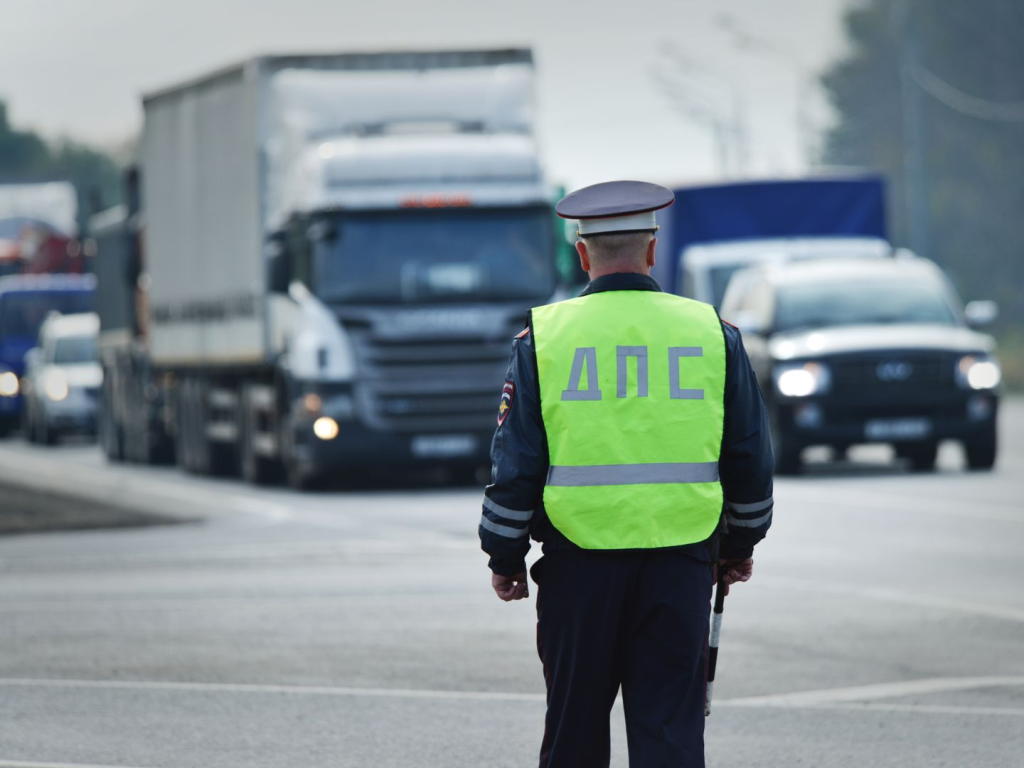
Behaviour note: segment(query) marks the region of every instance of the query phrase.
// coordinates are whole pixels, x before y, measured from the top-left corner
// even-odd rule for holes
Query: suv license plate
[[[433,436],[426,435],[413,437],[411,444],[412,454],[418,458],[441,458],[465,456],[473,453],[476,448],[477,440],[471,435],[441,435]]]
[[[931,434],[932,426],[931,421],[926,418],[907,418],[905,419],[871,420],[865,423],[865,437],[869,440],[877,441],[896,440],[911,440],[925,438]]]

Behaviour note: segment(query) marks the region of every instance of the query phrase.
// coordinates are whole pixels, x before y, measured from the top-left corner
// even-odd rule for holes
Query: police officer
[[[533,309],[527,328],[517,336],[502,392],[492,449],[492,483],[486,487],[479,532],[498,597],[507,602],[528,596],[525,561],[531,538],[543,543],[543,556],[530,570],[537,587],[538,647],[547,686],[547,714],[540,758],[541,768],[595,768],[609,765],[609,713],[621,687],[631,766],[704,767],[703,711],[710,597],[717,563],[727,584],[751,578],[753,546],[763,538],[771,522],[773,459],[765,408],[738,331],[718,318],[714,307],[662,292],[650,272],[655,263],[656,211],[674,202],[671,190],[645,182],[625,181],[592,185],[566,196],[555,208],[560,217],[579,220],[577,252],[590,281],[580,297]]]

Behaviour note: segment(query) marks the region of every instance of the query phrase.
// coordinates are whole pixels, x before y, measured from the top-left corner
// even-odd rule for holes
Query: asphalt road
[[[484,556],[475,548],[480,489],[414,488],[297,495],[281,489],[258,490],[234,481],[197,480],[170,469],[107,466],[91,446],[39,449],[12,440],[0,444],[0,474],[61,492],[200,519],[176,525],[12,536],[0,540],[0,766],[129,766],[136,768],[332,766],[534,766],[542,730],[543,683],[534,648],[534,605],[500,603],[490,591]],[[957,446],[943,448],[939,473],[918,476],[889,466],[885,449],[856,450],[843,465],[815,465],[806,477],[777,482],[775,526],[756,555],[755,578],[729,596],[723,634],[716,709],[706,725],[711,767],[1024,766],[1024,501],[1024,401],[1010,401],[1004,409],[1003,450],[995,473],[966,474]],[[613,765],[625,766],[625,741],[617,708]]]

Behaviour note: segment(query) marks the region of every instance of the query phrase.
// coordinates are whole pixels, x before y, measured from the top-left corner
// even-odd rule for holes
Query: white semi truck
[[[469,469],[485,461],[512,335],[522,328],[528,307],[548,301],[556,291],[555,238],[551,190],[544,179],[533,132],[533,65],[530,50],[265,56],[145,98],[140,160],[142,237],[120,237],[121,246],[140,241],[145,255],[124,256],[104,273],[101,241],[99,279],[128,279],[120,315],[141,311],[145,321],[115,318],[110,345],[100,344],[107,376],[101,430],[108,455],[147,460],[172,444],[179,463],[195,473],[239,472],[253,482],[267,481],[282,467],[290,483],[301,488],[328,474],[366,467],[437,463]],[[100,223],[136,222],[128,211]]]

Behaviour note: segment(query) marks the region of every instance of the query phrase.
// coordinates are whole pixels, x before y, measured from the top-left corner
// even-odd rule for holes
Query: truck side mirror
[[[972,301],[967,304],[964,310],[965,319],[969,327],[977,329],[990,326],[995,322],[998,317],[999,311],[997,303],[993,301]]]
[[[267,269],[267,282],[269,291],[275,293],[287,293],[291,280],[291,261],[285,233],[275,233],[268,238],[265,247],[265,254]]]

